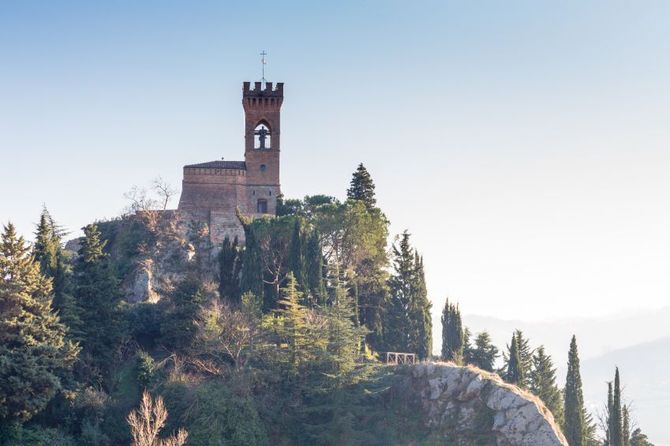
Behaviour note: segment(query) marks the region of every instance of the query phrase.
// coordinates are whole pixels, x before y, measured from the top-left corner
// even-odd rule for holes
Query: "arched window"
[[[267,200],[263,199],[258,199],[257,202],[257,213],[261,213],[263,214],[268,212]]]
[[[271,132],[269,126],[264,122],[259,123],[254,130],[254,149],[267,149],[271,148]]]

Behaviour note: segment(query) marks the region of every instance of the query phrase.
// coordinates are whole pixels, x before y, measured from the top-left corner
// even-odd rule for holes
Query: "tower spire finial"
[[[261,59],[262,71],[262,75],[261,82],[265,83],[266,82],[265,75],[265,65],[267,64],[266,59],[267,53],[265,50],[261,50],[263,51],[259,54],[263,57]]]

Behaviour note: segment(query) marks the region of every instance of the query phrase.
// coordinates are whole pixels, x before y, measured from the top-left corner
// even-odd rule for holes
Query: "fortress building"
[[[242,102],[245,114],[245,144],[244,161],[228,161],[220,160],[187,165],[183,169],[182,191],[178,209],[186,218],[208,224],[211,241],[219,244],[227,235],[231,240],[236,237],[241,241],[244,241],[244,233],[239,214],[255,217],[276,214],[277,197],[280,193],[280,112],[283,101],[283,83],[277,83],[274,89],[272,82],[255,82],[252,89],[250,82],[244,82]]]

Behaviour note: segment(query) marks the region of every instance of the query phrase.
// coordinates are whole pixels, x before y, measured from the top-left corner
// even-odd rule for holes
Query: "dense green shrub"
[[[11,426],[0,429],[0,444],[7,446],[74,446],[80,444],[75,442],[73,438],[61,430],[53,428],[47,428],[39,426],[23,426],[16,424]]]
[[[146,352],[139,350],[136,355],[136,365],[137,381],[146,388],[151,386],[154,382],[156,371],[156,364],[152,356]]]
[[[211,380],[195,386],[189,386],[181,384],[173,384],[165,388],[163,394],[170,417],[166,431],[170,431],[178,426],[182,426],[189,432],[189,439],[188,444],[206,446],[260,446],[268,444],[267,436],[252,399],[246,396],[241,396],[232,391],[229,382],[218,380]]]

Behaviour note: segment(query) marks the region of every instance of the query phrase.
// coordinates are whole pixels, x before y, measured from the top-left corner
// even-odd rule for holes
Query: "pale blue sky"
[[[352,172],[360,160],[367,165],[377,183],[379,203],[390,218],[394,234],[407,228],[426,259],[430,294],[438,314],[446,295],[460,302],[465,312],[528,319],[599,315],[670,304],[670,3],[664,1],[458,2],[355,1],[321,2],[54,1],[4,0],[0,10],[0,222],[11,220],[28,236],[43,204],[73,233],[92,220],[116,216],[124,206],[123,192],[160,175],[178,186],[183,164],[218,159],[243,159],[241,82],[260,78],[259,51],[269,51],[267,79],[287,83],[282,125],[282,188],[289,198],[322,192],[342,197]]]

